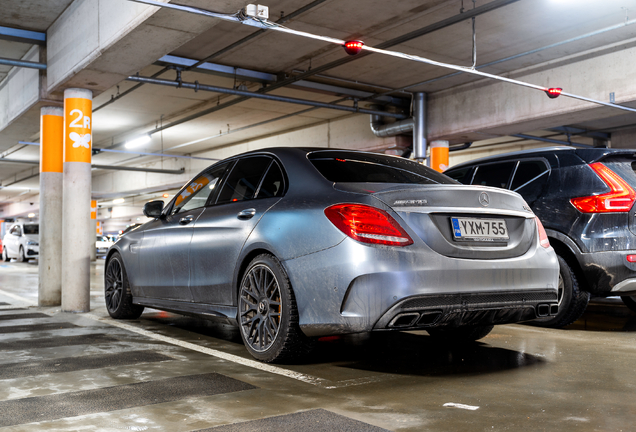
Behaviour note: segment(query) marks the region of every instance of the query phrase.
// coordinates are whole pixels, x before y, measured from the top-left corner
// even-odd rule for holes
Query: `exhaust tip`
[[[540,317],[545,317],[549,315],[550,313],[550,306],[546,304],[541,304],[537,306],[537,315]]]
[[[554,315],[553,316],[558,314],[558,305],[555,304],[550,306],[550,315]]]
[[[405,313],[397,315],[389,324],[389,327],[395,328],[396,327],[409,327],[413,326],[415,322],[419,317],[419,313]]]
[[[421,316],[417,323],[417,326],[429,326],[435,324],[439,319],[442,315],[442,311],[433,311],[429,312],[424,312]]]

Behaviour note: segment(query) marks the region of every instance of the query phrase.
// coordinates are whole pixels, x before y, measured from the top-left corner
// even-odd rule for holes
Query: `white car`
[[[108,238],[109,237],[103,236],[97,236],[96,245],[97,255],[105,255],[110,247],[115,243]]]
[[[23,262],[29,259],[38,258],[39,254],[39,224],[18,222],[13,225],[8,231],[3,238],[2,257],[4,261],[8,261],[13,258],[16,258],[18,262]]]

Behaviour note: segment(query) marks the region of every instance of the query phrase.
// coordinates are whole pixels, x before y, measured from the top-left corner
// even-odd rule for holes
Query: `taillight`
[[[365,205],[357,204],[338,204],[326,208],[324,212],[327,218],[339,229],[348,236],[360,242],[392,246],[405,246],[413,244],[413,240],[395,220],[386,211]]]
[[[630,210],[636,199],[636,192],[617,174],[600,162],[596,162],[589,165],[606,184],[610,188],[610,192],[602,194],[584,197],[573,198],[569,201],[582,213],[597,213],[626,212]]]
[[[550,243],[546,232],[541,222],[538,217],[535,217],[535,219],[538,231],[540,245],[545,248],[549,248],[550,247]]]

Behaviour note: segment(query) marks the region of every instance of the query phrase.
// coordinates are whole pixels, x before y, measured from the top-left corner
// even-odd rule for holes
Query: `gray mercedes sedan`
[[[519,194],[507,190],[463,185],[409,159],[349,150],[294,148],[275,148],[241,154],[210,166],[185,185],[167,206],[161,201],[147,202],[143,212],[153,220],[122,237],[107,253],[105,276],[105,296],[108,313],[115,319],[137,319],[145,307],[227,321],[238,326],[246,347],[255,358],[267,362],[289,361],[307,352],[317,337],[360,332],[396,330],[426,330],[431,337],[464,343],[485,337],[495,325],[524,321],[556,314],[559,265],[541,224]]]

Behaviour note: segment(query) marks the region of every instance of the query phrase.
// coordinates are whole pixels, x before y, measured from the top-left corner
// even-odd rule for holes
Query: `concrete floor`
[[[314,356],[302,365],[273,366],[251,361],[235,328],[148,309],[139,320],[122,322],[109,319],[103,304],[102,288],[103,260],[92,266],[90,314],[65,314],[57,308],[37,308],[37,263],[0,263],[0,431],[113,431],[130,430],[193,431],[197,430],[230,431],[384,431],[630,431],[636,429],[636,315],[614,300],[592,303],[581,320],[563,330],[549,330],[523,325],[500,326],[478,344],[453,348],[436,344],[423,332],[386,333],[326,339],[318,343]]]

